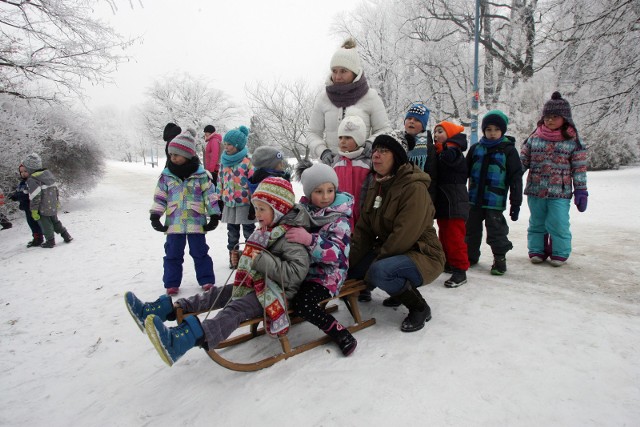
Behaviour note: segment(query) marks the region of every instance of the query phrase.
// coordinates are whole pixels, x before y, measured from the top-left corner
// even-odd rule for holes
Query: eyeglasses
[[[392,151],[388,148],[382,147],[377,147],[372,150],[372,153],[377,153],[381,155],[384,155]]]

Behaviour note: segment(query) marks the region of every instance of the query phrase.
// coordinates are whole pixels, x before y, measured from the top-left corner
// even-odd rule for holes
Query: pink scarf
[[[561,129],[552,130],[547,127],[543,124],[538,127],[534,133],[534,135],[539,137],[547,141],[556,142],[562,141],[566,139],[562,134]],[[575,138],[576,134],[574,127],[569,126],[567,130],[569,134],[573,138]]]

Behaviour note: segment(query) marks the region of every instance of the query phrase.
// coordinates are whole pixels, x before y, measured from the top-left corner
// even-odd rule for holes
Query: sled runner
[[[210,349],[206,352],[215,362],[227,369],[244,372],[256,371],[271,366],[280,361],[332,341],[330,337],[325,335],[312,341],[292,348],[288,338],[286,334],[278,337],[281,345],[281,353],[267,357],[255,362],[243,363],[230,361],[222,355],[220,350],[245,342],[265,334],[262,315],[244,322],[239,327],[249,326],[249,331],[245,333],[229,338],[221,343],[214,349]],[[328,313],[338,310],[337,304],[326,307],[328,303],[340,298],[345,304],[354,322],[347,329],[352,333],[376,324],[374,318],[363,320],[358,307],[358,296],[360,291],[367,288],[363,280],[348,280],[344,284],[339,294],[335,297],[326,300],[320,303]],[[303,322],[302,318],[291,317],[291,326]],[[176,311],[178,323],[181,323],[184,315],[181,309]],[[292,315],[292,309],[288,313]]]

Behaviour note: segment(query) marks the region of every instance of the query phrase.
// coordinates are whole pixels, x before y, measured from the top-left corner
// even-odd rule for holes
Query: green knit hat
[[[484,134],[486,128],[490,125],[494,125],[501,129],[502,136],[504,136],[507,130],[507,126],[509,121],[508,117],[500,110],[491,110],[485,114],[481,124],[481,129]]]

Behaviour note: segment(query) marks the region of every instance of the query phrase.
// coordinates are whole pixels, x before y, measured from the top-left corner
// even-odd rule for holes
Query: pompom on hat
[[[181,133],[171,140],[168,146],[168,153],[182,156],[188,159],[191,159],[196,156],[195,130],[191,129],[187,129],[187,130]]]
[[[283,152],[274,147],[268,146],[259,146],[254,152],[251,157],[251,161],[253,166],[257,169],[269,169],[273,170],[278,169],[279,166],[284,164],[284,156]]]
[[[22,164],[27,170],[30,174],[43,168],[42,160],[40,156],[36,153],[31,153],[23,160]]]
[[[363,69],[360,57],[356,49],[356,43],[352,38],[348,38],[343,44],[334,54],[330,62],[330,69],[332,70],[337,67],[345,68],[353,72],[357,76],[362,73]]]
[[[249,134],[249,129],[245,126],[240,126],[239,128],[233,129],[227,132],[224,137],[223,140],[224,143],[229,144],[235,147],[239,151],[244,149],[247,143],[247,139]]]
[[[276,223],[293,208],[295,201],[295,197],[291,183],[286,179],[278,177],[268,177],[261,182],[256,189],[251,198],[252,202],[258,200],[268,204],[273,210],[274,214],[274,218],[273,222]]]
[[[571,107],[568,101],[563,98],[559,91],[555,91],[552,95],[550,100],[547,101],[544,105],[542,113],[542,120],[546,116],[550,116],[554,115],[561,116],[567,123],[575,128],[575,125],[572,119]]]
[[[338,130],[338,137],[344,136],[348,136],[354,139],[358,147],[362,147],[366,141],[367,133],[366,125],[360,116],[346,116],[340,123]]]
[[[430,112],[428,108],[424,105],[419,103],[413,103],[409,108],[406,113],[405,120],[411,117],[417,119],[421,123],[423,128],[423,132],[428,129],[427,125],[428,123]]]
[[[490,125],[494,125],[498,127],[501,131],[503,137],[506,133],[509,120],[507,116],[503,112],[499,110],[491,110],[485,114],[482,120],[481,125],[481,129],[484,135],[486,128]]]

